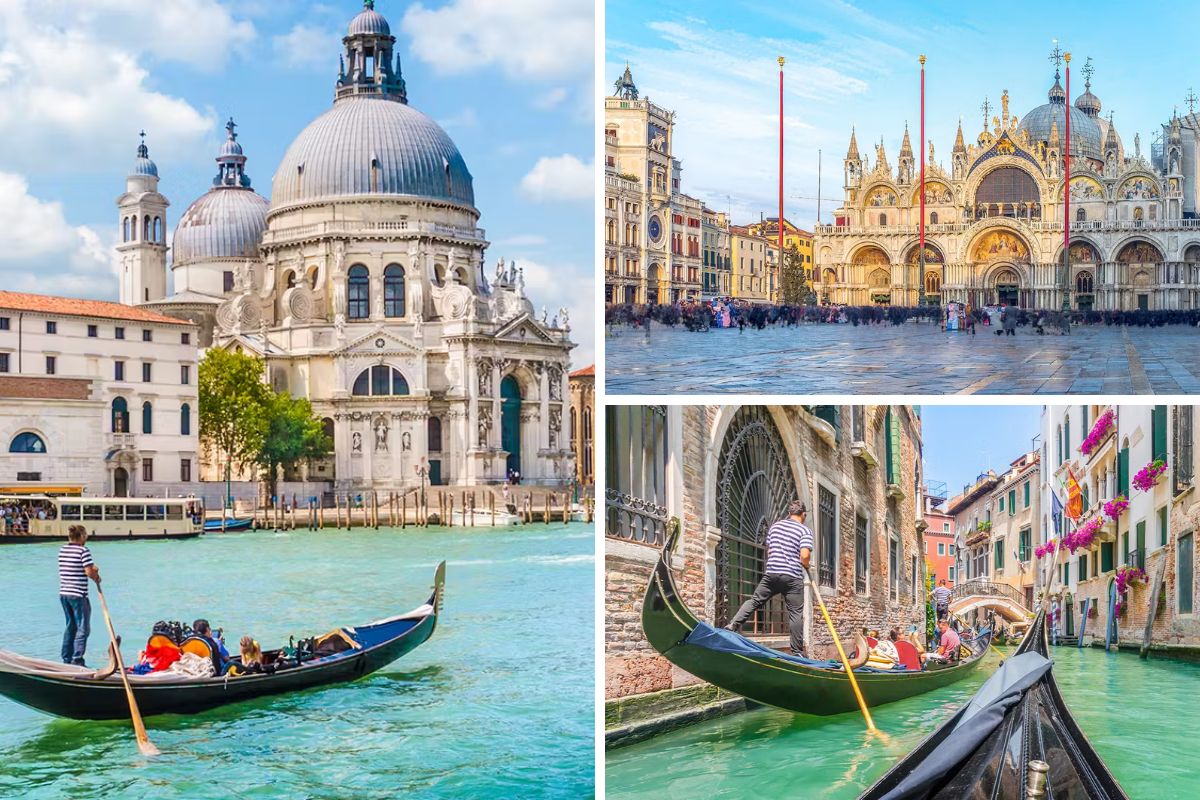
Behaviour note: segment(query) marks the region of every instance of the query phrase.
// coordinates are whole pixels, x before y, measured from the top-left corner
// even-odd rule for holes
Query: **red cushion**
[[[872,637],[866,637],[866,640],[869,647],[872,648],[876,647],[878,644],[878,640]]]
[[[894,643],[896,647],[899,658],[899,663],[906,669],[919,671],[922,667],[921,660],[915,646],[907,641],[899,640]]]

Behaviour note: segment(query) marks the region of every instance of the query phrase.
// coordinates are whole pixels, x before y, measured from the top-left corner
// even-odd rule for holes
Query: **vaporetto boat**
[[[0,544],[65,541],[71,525],[83,525],[91,540],[131,540],[188,538],[200,536],[204,531],[202,501],[196,498],[122,498],[0,494],[0,512],[7,512],[0,516]]]

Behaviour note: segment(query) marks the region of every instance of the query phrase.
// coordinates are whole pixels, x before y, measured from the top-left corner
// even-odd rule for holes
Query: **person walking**
[[[90,629],[90,610],[88,578],[100,586],[100,576],[89,549],[85,546],[87,535],[85,528],[80,525],[71,525],[68,534],[68,543],[58,550],[58,559],[60,590],[60,601],[64,612],[66,627],[62,641],[61,656],[63,663],[85,666],[84,658]]]
[[[947,588],[945,579],[941,579],[938,586],[932,591],[932,595],[935,601],[937,615],[937,619],[943,619],[948,613],[949,600],[951,593],[951,589]]]
[[[765,540],[767,555],[764,575],[750,598],[746,600],[732,620],[725,626],[727,630],[738,631],[748,618],[776,595],[783,595],[789,618],[790,646],[793,654],[802,655],[803,646],[804,600],[804,582],[814,544],[813,534],[805,524],[807,509],[803,502],[794,501],[789,504],[787,517],[776,522],[769,528]]]

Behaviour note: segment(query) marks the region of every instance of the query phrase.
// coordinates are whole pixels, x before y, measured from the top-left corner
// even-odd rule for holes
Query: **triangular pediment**
[[[334,351],[334,355],[366,355],[419,353],[421,349],[410,340],[387,329],[380,327],[350,342],[346,345]]]
[[[527,313],[522,313],[500,327],[495,334],[494,338],[519,342],[524,341],[535,341],[547,343],[553,343],[553,339],[546,329],[537,322]]]
[[[228,351],[241,351],[248,352],[258,357],[266,355],[275,356],[286,355],[285,351],[272,343],[265,344],[261,336],[242,334],[233,334],[218,345],[219,348]]]

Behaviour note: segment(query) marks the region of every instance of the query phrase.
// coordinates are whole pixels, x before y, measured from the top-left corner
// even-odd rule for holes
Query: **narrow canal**
[[[43,798],[386,797],[492,797],[579,798],[594,792],[594,600],[594,538],[590,525],[559,525],[504,528],[238,533],[177,542],[102,542],[91,545],[129,664],[157,620],[206,618],[223,629],[231,648],[247,632],[265,645],[405,612],[425,601],[438,560],[448,560],[444,611],[431,640],[381,672],[355,682],[254,700],[191,716],[166,715],[147,719],[151,739],[164,753],[150,761],[138,756],[128,722],[86,722],[54,719],[0,698],[0,797]],[[0,647],[26,655],[56,659],[62,635],[54,543],[0,547]],[[107,637],[94,591],[88,663],[103,663]]]
[[[606,797],[671,799],[768,797],[837,800],[856,797],[970,697],[1001,660],[994,652],[975,676],[942,690],[880,707],[873,717],[883,736],[868,736],[859,713],[820,718],[765,708],[709,721],[610,752],[606,760]],[[1057,681],[1075,719],[1130,797],[1135,799],[1196,797],[1200,770],[1200,749],[1196,743],[1192,704],[1200,694],[1200,666],[1165,660],[1140,661],[1136,655],[1062,647],[1050,649]]]

